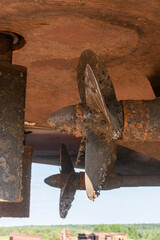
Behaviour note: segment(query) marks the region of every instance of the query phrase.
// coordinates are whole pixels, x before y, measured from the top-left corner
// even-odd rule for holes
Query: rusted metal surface
[[[123,187],[128,187],[151,186],[160,186],[160,162],[155,159],[150,159],[137,153],[132,150],[121,147],[119,147],[119,159],[117,159],[118,165],[115,165],[114,171],[108,173],[102,186],[101,190],[109,190],[118,188]],[[60,216],[65,218],[71,206],[72,201],[74,200],[74,196],[77,190],[86,190],[86,172],[77,172],[79,173],[74,172],[72,166],[70,171],[68,171],[68,166],[65,166],[61,160],[61,164],[63,164],[62,171],[60,174],[53,175],[45,179],[45,183],[53,187],[59,188],[61,189],[60,202]],[[64,155],[67,161],[69,166],[72,164],[71,160],[69,157],[68,152],[65,153],[68,153]],[[132,164],[128,164],[127,158],[128,156],[130,163]],[[141,168],[139,170],[140,172],[137,171],[137,168]],[[129,166],[127,170],[127,163]],[[117,172],[120,170],[121,174]],[[135,161],[135,163],[132,162]],[[66,147],[65,150],[66,152]]]
[[[148,186],[160,186],[160,175],[140,175],[120,175],[119,175],[114,174],[109,176],[103,187],[103,190],[107,190],[112,189],[123,187],[131,187]]]
[[[67,150],[65,145],[63,144],[62,144],[60,152],[61,170],[61,174],[67,174],[67,177],[65,182],[62,188],[61,189],[60,195],[59,208],[60,216],[61,218],[65,218],[71,206],[72,201],[74,200],[74,196],[76,191],[76,189],[73,183],[74,175],[75,172],[74,169],[72,162],[70,158]]]
[[[100,91],[104,100],[105,106],[103,106],[99,106],[103,104],[102,103],[98,103],[99,107],[101,108],[101,112],[104,112],[105,107],[106,106],[110,112],[112,114],[116,116],[119,124],[121,128],[123,125],[123,120],[122,107],[121,103],[117,101],[113,84],[109,75],[104,65],[92,50],[85,50],[81,55],[79,59],[77,72],[77,76],[79,92],[80,97],[83,105],[86,105],[86,91],[87,89],[85,85],[86,85],[85,79],[86,71],[86,65],[90,66],[91,70],[92,72],[93,70],[93,74],[90,73],[90,79],[92,74],[93,75],[94,75]],[[92,87],[96,88],[95,84],[91,83],[94,85]],[[96,97],[96,95],[95,94],[94,98],[94,102]],[[112,119],[112,121],[116,121],[114,120]]]
[[[73,183],[75,182],[73,181],[75,176],[74,172],[73,172],[69,174],[65,183],[65,184],[61,190],[60,195],[59,209],[60,215],[61,218],[65,218],[67,216],[68,212],[71,207],[72,202],[73,202],[76,191],[75,185]]]
[[[10,202],[0,202],[0,216],[3,217],[29,217],[30,199],[30,189],[31,175],[31,171],[32,155],[33,147],[27,146],[25,146],[24,149],[22,165],[22,171],[23,175],[22,180],[22,198],[21,202],[14,202],[16,203]]]
[[[60,110],[54,113],[49,117],[48,122],[55,130],[76,135],[75,130],[80,132],[80,136],[86,138],[85,161],[85,179],[87,195],[92,200],[98,196],[106,177],[108,170],[116,159],[114,144],[116,139],[120,138],[122,130],[123,119],[121,103],[117,101],[112,83],[103,65],[96,55],[91,51],[87,51],[81,55],[80,59],[78,76],[80,96],[82,101],[82,105],[72,106]],[[82,108],[78,116],[80,116],[80,120],[78,124],[74,117],[77,116],[75,109],[79,109]],[[91,62],[93,69],[91,67],[87,62]],[[95,74],[97,74],[98,80],[96,78]],[[85,64],[86,64],[86,68],[84,69]],[[99,89],[102,88],[103,92]]]
[[[55,130],[59,129],[63,133],[64,128],[70,124],[68,120],[72,119],[73,124],[71,124],[68,133],[72,134],[76,136],[77,132],[73,132],[79,129],[80,136],[83,136],[82,144],[78,153],[77,162],[79,162],[79,156],[85,155],[85,185],[87,194],[90,200],[94,200],[99,195],[99,191],[103,188],[104,182],[106,182],[108,177],[114,170],[117,157],[115,144],[117,140],[143,141],[159,141],[160,137],[160,99],[145,101],[123,101],[123,105],[117,101],[111,79],[110,78],[103,65],[96,55],[92,51],[88,50],[81,54],[78,69],[78,77],[79,91],[81,99],[81,105],[76,105],[82,107],[80,124],[78,125],[75,120],[75,106],[71,106],[60,110],[52,114],[49,118],[49,123]]]
[[[118,174],[125,175],[156,175],[160,174],[160,160],[146,155],[139,152],[126,147],[118,146],[117,151],[117,159],[114,168],[114,172]]]
[[[108,98],[105,103],[102,93],[100,92],[99,85],[91,68],[87,63],[84,77],[85,81],[85,85],[83,90],[85,93],[85,98],[82,103],[84,110],[84,117],[83,119],[85,127],[86,133],[86,140],[85,163],[85,177],[86,191],[88,196],[90,200],[94,200],[99,194],[99,192],[103,185],[107,175],[109,167],[111,164],[111,158],[113,158],[112,154],[114,150],[114,140],[120,136],[121,132],[120,124],[118,120],[110,113],[109,108],[105,105],[109,106],[111,101],[116,102],[115,100],[114,89],[111,83],[110,79],[107,80],[110,92],[108,92]]]
[[[83,166],[81,165],[85,166],[85,151],[86,139],[84,136],[81,141],[78,153],[76,157],[76,161],[75,166],[78,167]]]
[[[81,105],[67,107],[58,111],[54,113],[49,117],[48,122],[54,129],[58,129],[62,132],[69,133],[75,135],[74,130],[79,128],[79,136],[85,136],[84,131],[80,130],[85,127],[86,128],[92,126],[98,128],[98,124],[100,125],[99,128],[104,129],[105,133],[105,120],[102,120],[101,114],[105,117],[115,132],[114,135],[119,134],[118,138],[124,140],[133,140],[154,141],[154,139],[159,140],[159,121],[160,117],[159,116],[160,100],[158,97],[156,100],[148,101],[123,101],[123,109],[121,103],[117,101],[112,83],[110,78],[103,65],[96,55],[92,51],[88,50],[81,55],[78,67],[78,77],[79,91],[82,103],[82,110],[80,114],[81,118],[80,125],[81,126],[76,128],[77,124],[74,117],[76,113],[75,109],[81,107]],[[69,130],[65,131],[63,128],[65,124],[69,125],[68,120],[72,123]],[[122,136],[120,136],[122,129],[123,127],[123,132]],[[95,119],[97,118],[99,122]]]
[[[14,51],[15,51],[23,47],[25,44],[26,43],[24,37],[16,33],[7,31],[0,31],[0,62],[3,62],[12,63],[13,50]]]
[[[82,136],[84,131],[83,126],[83,116],[82,109],[81,105],[72,105],[74,106],[69,106],[62,109],[50,115],[48,119],[48,122],[52,127],[55,130],[62,132],[65,134],[71,134],[77,137],[81,137]]]
[[[76,192],[76,185],[74,184],[76,175],[74,169],[72,162],[70,158],[67,150],[65,145],[63,143],[61,146],[60,154],[61,170],[61,174],[52,176],[49,177],[44,180],[45,183],[51,186],[56,185],[60,186],[61,190],[60,194],[59,209],[60,216],[61,218],[65,218],[71,206],[72,201],[74,200],[74,196]],[[61,177],[63,177],[63,181],[62,179]]]
[[[121,118],[117,118],[123,127],[123,131],[121,139],[126,141],[130,141],[134,140],[139,141],[160,141],[160,110],[159,112],[160,106],[160,99],[158,98],[151,101],[123,101],[123,109],[119,108],[118,112]],[[85,137],[84,125],[87,125],[87,120],[89,123],[89,125],[95,125],[94,122],[96,118],[96,115],[92,116],[92,118],[88,113],[80,108],[86,103],[84,101],[83,105],[70,106],[60,110],[54,113],[49,117],[48,122],[55,130],[58,130],[63,133],[72,134],[79,137]],[[81,109],[80,112],[81,119],[76,118],[76,108]],[[105,129],[104,125],[104,123],[101,123],[99,118],[100,126]],[[111,113],[115,116],[117,112],[114,109]],[[122,124],[122,115],[124,118],[124,127]],[[113,116],[110,120],[111,124],[114,122]],[[115,107],[110,108],[110,105],[105,104],[108,106],[108,109],[112,109]],[[82,92],[81,88],[79,92]],[[93,98],[91,102],[94,102]],[[89,120],[87,119],[89,115]],[[101,112],[103,112],[102,108]],[[98,110],[98,105],[97,108]],[[84,117],[84,122],[83,120]]]
[[[72,203],[74,199],[74,196],[76,192],[77,186],[77,176],[79,176],[75,173],[73,165],[65,145],[63,144],[62,144],[60,152],[61,172],[61,174],[54,175],[49,177],[44,180],[45,183],[51,186],[56,186],[60,187],[61,191],[60,193],[59,210],[60,216],[61,218],[65,218],[67,215]]]
[[[12,58],[13,44],[13,40],[12,36],[2,33],[0,33],[0,62],[3,63],[1,62],[5,63],[4,62],[8,63],[12,63]]]
[[[62,175],[63,173],[67,173],[69,174],[70,172],[74,172],[74,168],[71,160],[67,150],[65,144],[62,144],[61,146],[60,153],[60,157],[61,171]]]
[[[155,99],[157,100],[149,101],[123,101],[124,122],[124,125],[122,137],[123,140],[127,140],[150,141],[160,141],[160,98]]]
[[[28,69],[27,99],[26,104],[26,120],[34,122],[38,125],[42,126],[46,126],[46,120],[49,114],[65,106],[78,104],[79,100],[76,78],[77,70],[77,65],[80,54],[87,49],[91,49],[101,58],[108,70],[110,76],[113,81],[118,100],[135,99],[152,99],[155,97],[148,79],[155,79],[159,74],[159,65],[160,61],[159,52],[159,24],[160,20],[159,13],[160,6],[158,0],[130,1],[98,0],[90,1],[84,0],[80,2],[76,0],[59,1],[55,0],[36,1],[30,0],[16,1],[18,0],[0,0],[0,30],[17,32],[26,38],[27,43],[25,47],[19,51],[14,53],[13,63],[18,64],[23,63]]]
[[[11,42],[11,38],[6,36],[4,33],[4,40],[2,43],[1,49],[3,49],[6,41],[6,46],[2,52],[1,50],[0,59],[2,60],[0,63],[0,201],[20,202],[22,200],[21,196],[22,184],[22,171],[21,167],[22,163],[23,143],[24,139],[24,127],[23,129],[24,121],[25,93],[26,79],[26,68],[24,67],[10,64],[11,60],[12,53]],[[3,34],[0,35],[1,39],[3,38]],[[8,41],[5,40],[8,39]]]
[[[109,190],[122,187],[131,187],[150,186],[160,186],[160,174],[154,175],[125,175],[115,174],[111,174],[109,175],[108,175],[106,180],[101,190]],[[78,173],[74,173],[72,177],[72,183],[76,189],[77,190],[86,190],[85,183],[85,174],[84,172],[80,172]],[[64,178],[66,178],[66,175],[60,174],[58,175],[54,175],[50,177],[50,183],[49,185],[56,188],[62,188],[63,184],[65,183],[63,179]],[[56,178],[57,179],[59,179],[60,184],[57,184]],[[72,187],[70,184],[70,192],[72,188]]]
[[[134,151],[130,149],[119,146],[117,152],[117,160],[114,166],[114,169],[109,169],[112,171],[108,171],[107,175],[104,180],[101,190],[108,190],[123,187],[153,186],[160,186],[160,162],[156,159],[150,158],[146,156]],[[63,144],[61,150],[61,169],[62,169],[60,174],[53,175],[45,179],[45,183],[52,187],[61,188],[60,209],[60,216],[64,218],[66,217],[69,209],[70,209],[72,201],[74,200],[74,196],[77,190],[86,190],[86,172],[75,172],[73,169],[73,164],[70,158],[66,148]],[[97,169],[97,168],[94,162],[93,168]],[[93,151],[96,156],[94,150],[94,145],[93,147]],[[97,149],[96,145],[95,149]]]
[[[46,180],[45,178],[45,183],[53,187],[62,189],[65,186],[66,182],[67,178],[68,180],[68,174],[66,173],[63,173],[59,174],[53,175],[49,177]],[[84,190],[85,188],[85,181],[84,176],[85,178],[84,172],[74,172],[74,174],[72,174],[72,179],[70,179],[70,187],[72,190],[72,186],[75,187],[76,190],[81,190],[79,189]]]
[[[129,148],[135,151],[139,152],[152,158],[154,158],[160,160],[160,142],[152,141],[153,142],[141,141],[132,141],[121,140],[117,141],[117,144],[120,144],[118,145]]]
[[[73,163],[75,167],[75,163],[78,151],[79,146],[81,141],[81,138],[77,138],[71,135],[65,135],[55,131],[49,128],[30,128],[32,127],[26,128],[25,126],[25,131],[30,132],[30,134],[26,134],[25,137],[25,143],[28,145],[34,146],[34,149],[32,161],[36,163],[47,164],[51,164],[55,165],[60,166],[60,157],[59,150],[61,146],[62,142],[66,145]],[[79,168],[84,168],[84,161],[78,165]]]
[[[51,129],[41,128],[28,128],[24,130],[32,133],[25,135],[25,140],[26,144],[34,146],[34,151],[32,157],[32,161],[36,163],[56,165],[56,166],[60,166],[60,155],[59,151],[62,141],[66,145],[71,159],[74,167],[84,169],[85,167],[85,141],[82,145],[80,137],[79,139],[71,135],[66,135],[56,132]],[[149,174],[156,175],[160,170],[160,162],[158,156],[160,145],[156,146],[156,142],[151,143],[148,142],[143,143],[138,141],[135,147],[134,146],[135,142],[131,141],[128,148],[123,146],[118,146],[117,151],[117,158],[114,169],[115,169],[116,173],[122,174],[126,174],[128,173],[134,175],[139,174]],[[77,165],[77,161],[78,157],[77,154],[81,151],[78,151],[79,145],[83,146],[82,151],[83,155]],[[121,139],[118,144],[123,143]],[[124,141],[126,146],[128,142]],[[133,147],[133,150],[130,148]],[[155,149],[153,148],[155,145]]]
[[[147,0],[141,2],[137,0],[126,2],[122,1],[104,0],[100,1],[96,0],[89,2],[85,0],[80,2],[70,0],[61,2],[46,0],[45,2],[28,0],[19,1],[15,0],[2,0],[0,3],[0,12],[1,16],[0,25],[1,30],[18,32],[26,38],[27,42],[26,47],[14,55],[14,63],[20,64],[22,62],[28,67],[29,71],[27,90],[26,120],[31,121],[37,125],[46,126],[46,119],[49,114],[61,108],[69,105],[78,103],[79,99],[76,81],[76,71],[79,55],[88,48],[93,50],[103,61],[108,70],[115,87],[116,93],[118,100],[134,99],[153,99],[155,96],[150,84],[156,79],[156,85],[153,86],[157,97],[159,93],[157,81],[159,74],[159,65],[160,61],[159,50],[159,24],[160,20],[159,13],[160,6],[158,0],[151,1]]]
[[[106,140],[107,139],[102,136],[101,138],[94,133],[90,128],[87,132],[87,138],[85,154],[85,180],[87,195],[90,200],[94,200],[99,194],[100,190],[101,190],[104,183],[108,174],[111,163],[114,144],[113,140],[107,142]]]

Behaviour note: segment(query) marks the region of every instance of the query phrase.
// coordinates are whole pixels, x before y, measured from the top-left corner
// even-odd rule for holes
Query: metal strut
[[[14,47],[13,40],[16,35],[6,32],[7,33],[2,32],[4,33],[0,33],[0,201],[11,202],[20,202],[22,199],[21,195],[22,187],[22,155],[23,151],[24,131],[23,124],[24,126],[24,118],[25,98],[26,78],[26,74],[27,70],[25,67],[12,64],[12,54]]]

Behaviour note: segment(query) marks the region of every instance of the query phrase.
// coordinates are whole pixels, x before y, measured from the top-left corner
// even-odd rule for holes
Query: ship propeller
[[[59,210],[60,216],[61,218],[65,218],[67,215],[75,196],[76,190],[78,188],[79,180],[79,174],[74,171],[74,168],[65,145],[63,144],[61,145],[60,154],[60,159],[61,167],[60,174],[58,174],[50,176],[44,180],[45,183],[53,187],[56,187],[61,189],[60,193]]]

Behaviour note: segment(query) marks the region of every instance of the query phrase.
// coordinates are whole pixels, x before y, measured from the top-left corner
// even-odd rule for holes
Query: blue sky
[[[160,223],[160,188],[156,187],[150,188],[151,187],[143,188],[124,188],[108,191],[102,191],[100,196],[93,202],[87,198],[85,191],[77,191],[74,201],[66,219],[64,220],[59,218],[59,200],[60,190],[50,187],[43,182],[46,177],[59,172],[59,167],[37,164],[32,164],[31,198],[30,214],[30,218],[23,219],[17,218],[0,218],[0,226],[9,226],[32,225],[44,225],[67,224],[97,224],[104,223],[108,224],[119,223]]]

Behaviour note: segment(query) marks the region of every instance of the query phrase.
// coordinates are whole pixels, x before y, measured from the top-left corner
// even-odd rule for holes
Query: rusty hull
[[[26,127],[30,125],[44,127],[48,126],[47,119],[50,114],[63,107],[71,105],[75,105],[80,102],[77,83],[77,69],[79,57],[84,50],[89,49],[95,52],[105,65],[113,82],[116,94],[118,100],[151,100],[160,95],[159,89],[160,63],[159,46],[160,34],[159,30],[160,18],[159,12],[160,8],[160,4],[158,0],[146,0],[141,2],[137,0],[133,0],[125,2],[121,0],[117,1],[109,0],[78,1],[74,0],[65,1],[47,0],[43,1],[37,0],[24,0],[20,1],[14,0],[1,0],[0,5],[0,31],[10,31],[18,33],[24,37],[26,44],[24,48],[14,52],[13,59],[14,64],[23,64],[28,68],[27,87],[26,106],[25,113]]]
[[[83,0],[79,1],[73,0],[65,1],[47,0],[43,1],[37,0],[24,0],[20,1],[14,0],[0,0],[0,30],[16,32],[23,36],[26,41],[25,47],[13,54],[13,63],[18,64],[22,64],[28,68],[27,96],[26,103],[26,120],[33,122],[40,126],[46,126],[46,118],[53,112],[63,107],[70,105],[79,103],[79,97],[76,77],[78,60],[80,55],[84,50],[89,49],[93,50],[102,60],[107,68],[110,76],[113,82],[118,100],[135,99],[154,99],[155,97],[148,78],[156,87],[159,82],[158,78],[160,66],[159,44],[160,36],[159,28],[160,20],[160,5],[159,0],[131,1],[96,0],[92,1]]]
[[[13,64],[22,64],[28,68],[26,99],[26,106],[25,117],[27,127],[31,122],[34,126],[49,127],[46,120],[50,114],[63,107],[71,105],[75,105],[80,102],[77,83],[77,69],[79,57],[84,50],[89,49],[93,50],[100,58],[105,65],[113,82],[116,94],[118,100],[128,100],[153,99],[160,94],[160,60],[159,49],[160,34],[159,30],[160,18],[159,12],[160,8],[160,4],[158,0],[132,1],[127,1],[100,0],[88,1],[84,0],[80,1],[73,0],[65,1],[47,0],[43,1],[37,0],[24,0],[20,1],[14,0],[0,0],[0,30],[16,32],[23,36],[26,41],[26,46],[13,54]],[[134,147],[137,149],[139,145]],[[130,143],[125,142],[126,145]]]

